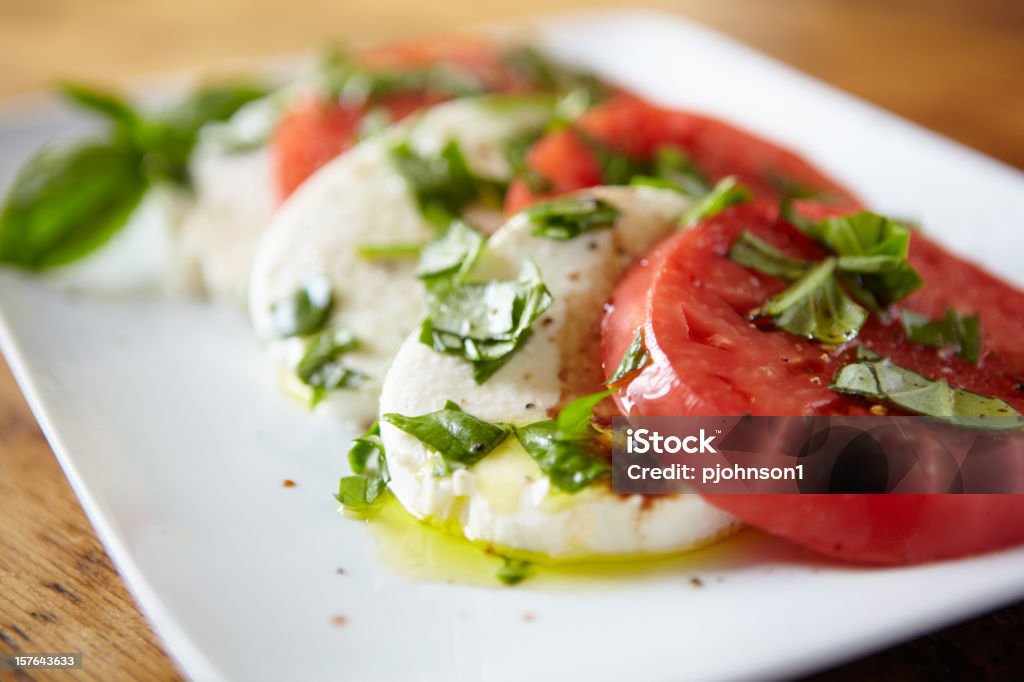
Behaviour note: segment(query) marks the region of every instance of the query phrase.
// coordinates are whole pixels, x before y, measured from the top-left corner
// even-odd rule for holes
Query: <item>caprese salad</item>
[[[622,560],[687,551],[716,541],[749,524],[824,554],[864,563],[903,564],[959,557],[1024,543],[1024,495],[618,495],[610,487],[611,416],[916,414],[970,424],[996,419],[1005,428],[1024,428],[1024,295],[897,220],[874,213],[841,184],[789,150],[712,117],[660,107],[524,45],[462,38],[327,55],[291,84],[213,86],[158,114],[135,109],[119,98],[77,86],[64,89],[70,100],[107,119],[109,132],[96,140],[44,150],[24,167],[0,213],[0,262],[30,270],[58,285],[103,292],[159,289],[243,300],[282,386],[321,416],[373,423],[352,445],[337,497],[343,509],[365,516],[390,496],[413,516],[507,558],[500,579],[517,583],[530,563]]]

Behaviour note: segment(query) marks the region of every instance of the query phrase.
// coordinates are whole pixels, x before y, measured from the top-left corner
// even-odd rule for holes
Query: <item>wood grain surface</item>
[[[1024,3],[1014,0],[773,0],[663,0],[645,5],[692,18],[733,36],[822,79],[1015,166],[1024,167]],[[153,73],[304,50],[333,40],[372,41],[441,33],[485,22],[524,18],[538,13],[626,3],[525,0],[500,4],[466,0],[379,0],[372,2],[316,0],[300,3],[230,0],[0,0],[0,95],[35,91],[65,76],[118,86]],[[0,652],[83,651],[86,663],[83,670],[61,675],[0,673],[0,679],[178,679],[178,674],[136,608],[76,500],[5,365],[0,360]],[[1018,605],[821,674],[818,680],[963,679],[1020,679],[1024,671],[1024,605]]]

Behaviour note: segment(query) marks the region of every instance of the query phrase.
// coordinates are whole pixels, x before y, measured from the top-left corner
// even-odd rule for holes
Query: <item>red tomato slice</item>
[[[820,248],[780,217],[774,202],[762,201],[731,208],[696,227],[673,236],[632,268],[616,289],[603,326],[603,355],[607,373],[612,373],[641,324],[653,362],[615,396],[624,412],[639,415],[870,415],[870,403],[829,390],[828,383],[853,354],[851,345],[829,349],[781,331],[757,329],[747,314],[787,284],[734,263],[725,256],[733,241],[744,228],[795,257],[820,258]],[[1024,495],[915,496],[825,495],[710,495],[707,500],[760,528],[826,554],[864,562],[901,563],[935,560],[990,550],[1024,542]],[[978,367],[951,355],[907,342],[899,321],[886,323],[873,315],[858,337],[860,342],[897,363],[931,377],[946,377],[953,385],[1004,399],[1020,411],[1024,409],[1021,379],[1024,375],[1024,295],[917,234],[912,238],[910,259],[927,284],[903,303],[907,308],[938,318],[949,306],[980,314],[985,348]],[[817,218],[835,212],[836,208],[810,205],[801,208]]]
[[[583,114],[575,123],[576,127],[610,148],[640,160],[651,160],[660,147],[676,147],[682,149],[712,182],[734,174],[760,197],[780,198],[794,187],[814,190],[828,195],[835,205],[847,208],[860,207],[860,201],[847,190],[792,152],[726,123],[690,112],[662,109],[630,95],[619,95]],[[506,200],[506,214],[514,213],[539,200],[603,183],[600,165],[592,150],[572,130],[564,129],[549,134],[536,143],[527,156],[528,164],[553,185],[548,193],[532,193],[525,181],[512,184]]]
[[[310,96],[297,101],[275,130],[272,142],[278,188],[281,198],[285,198],[317,169],[352,146],[358,138],[360,123],[371,108],[383,108],[392,121],[400,120],[420,109],[444,101],[448,97],[443,93],[421,91],[395,93],[369,107],[363,104],[345,104],[325,101],[320,96]],[[393,71],[439,64],[452,65],[480,79],[488,89],[496,92],[529,91],[531,84],[521,72],[507,68],[494,44],[477,39],[466,38],[423,41],[373,48],[359,54],[356,59],[368,69]]]

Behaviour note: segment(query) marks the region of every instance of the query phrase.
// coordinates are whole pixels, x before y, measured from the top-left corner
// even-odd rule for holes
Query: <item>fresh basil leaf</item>
[[[696,200],[685,210],[680,219],[680,225],[684,227],[691,227],[718,214],[729,207],[749,201],[753,196],[750,190],[745,185],[739,184],[735,176],[728,176],[719,181],[710,192]]]
[[[568,493],[575,493],[597,481],[610,476],[611,467],[607,457],[603,455],[603,443],[599,438],[579,439],[566,439],[560,436],[557,420],[547,420],[516,428],[516,436],[525,450],[538,464],[542,471],[558,489]]]
[[[511,586],[522,582],[530,573],[532,566],[530,562],[521,560],[517,560],[502,556],[503,564],[496,574],[497,579],[504,585]]]
[[[814,224],[807,234],[839,257],[838,267],[843,273],[851,294],[863,304],[876,308],[883,308],[905,297],[922,286],[923,280],[907,260],[911,233],[906,227],[887,218],[867,211],[862,211],[851,215],[825,219]]]
[[[584,396],[575,399],[569,403],[559,412],[556,421],[559,437],[565,439],[578,439],[590,437],[594,433],[592,425],[594,407],[612,394],[612,390],[606,390]]]
[[[390,480],[390,476],[379,431],[379,425],[376,421],[363,435],[353,440],[348,456],[353,475],[342,477],[339,483],[339,491],[336,498],[347,510],[362,512],[371,507],[384,493]]]
[[[790,281],[794,281],[804,275],[813,264],[809,261],[788,256],[772,245],[744,229],[733,243],[728,253],[728,257],[733,261],[762,273]]]
[[[320,391],[314,391],[313,406],[322,400],[326,392],[331,390],[354,388],[363,383],[367,377],[364,373],[346,366],[342,361],[342,356],[359,347],[359,342],[346,330],[338,328],[320,332],[308,342],[305,353],[296,367],[296,374],[303,383]]]
[[[146,190],[146,183],[138,174],[139,155],[134,149],[116,144],[93,143],[73,146],[52,146],[44,148],[27,162],[15,179],[0,213],[0,261],[29,269],[39,270],[71,262],[102,245],[125,224]]]
[[[510,433],[510,426],[489,423],[465,412],[454,402],[447,400],[443,408],[434,412],[412,417],[394,413],[383,414],[383,420],[414,437],[439,455],[438,475],[448,474],[457,469],[470,468],[503,442]]]
[[[63,83],[58,88],[58,92],[61,97],[78,107],[99,115],[111,122],[126,138],[130,138],[135,127],[139,122],[141,116],[124,100],[116,95],[81,84],[71,83]]]
[[[416,270],[416,276],[425,280],[432,280],[443,277],[452,279],[454,283],[461,284],[483,250],[485,241],[482,235],[463,221],[456,219],[451,222],[446,232],[439,238],[427,243],[422,250]]]
[[[794,335],[831,344],[839,344],[854,338],[867,319],[869,313],[849,297],[838,284],[835,276],[837,265],[836,258],[827,258],[809,270],[786,290],[768,299],[762,308],[754,313],[755,316],[769,316],[773,318],[776,326]]]
[[[619,364],[610,378],[606,381],[606,385],[613,386],[625,379],[640,371],[651,362],[651,356],[646,346],[644,328],[639,327]]]
[[[356,248],[356,255],[360,258],[367,260],[396,260],[412,258],[419,256],[424,246],[423,244],[407,243],[384,243],[382,244],[369,244],[361,245]]]
[[[971,364],[977,364],[980,355],[981,345],[980,319],[977,315],[967,316],[949,308],[942,320],[933,320],[917,313],[907,310],[902,311],[901,316],[904,329],[908,339],[914,343],[933,348],[952,348],[962,359]]]
[[[655,156],[654,167],[655,176],[669,183],[683,193],[691,197],[701,197],[712,191],[712,187],[708,179],[694,162],[684,151],[677,147],[664,146],[658,149]]]
[[[226,121],[244,105],[267,96],[270,92],[266,87],[250,83],[221,83],[202,87],[178,104],[170,109],[163,118],[164,123],[188,135],[192,144],[196,140],[199,129],[208,123]]]
[[[880,357],[876,354],[858,354],[858,360],[840,369],[831,386],[833,390],[884,403],[913,414],[933,417],[965,427],[985,429],[1024,429],[1024,417],[1003,400],[952,387],[945,379],[934,380],[895,364],[890,359]]]
[[[566,240],[574,238],[588,231],[613,226],[620,215],[618,209],[606,201],[590,196],[577,195],[557,198],[534,205],[525,211],[526,215],[535,226],[531,235],[557,240]]]
[[[325,276],[317,276],[308,280],[291,295],[274,303],[271,308],[273,326],[278,336],[283,338],[313,334],[323,329],[334,306],[334,296],[330,281]]]
[[[466,206],[477,199],[479,193],[477,180],[471,171],[457,142],[453,140],[448,142],[437,156],[422,156],[406,142],[398,145],[391,150],[391,158],[396,167],[409,184],[422,211],[428,214],[432,213],[454,217]]]
[[[499,369],[528,338],[531,325],[552,303],[551,295],[543,283],[537,266],[528,259],[523,264],[515,281],[496,280],[454,285],[435,295],[428,296],[426,317],[421,327],[420,341],[438,351],[460,356],[473,363],[475,382],[482,384]]]

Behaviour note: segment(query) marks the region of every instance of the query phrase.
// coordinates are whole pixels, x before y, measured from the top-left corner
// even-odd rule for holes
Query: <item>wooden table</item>
[[[839,0],[695,0],[647,4],[702,21],[827,81],[1016,166],[1024,169],[1024,3],[1008,0],[865,0],[844,2]],[[40,89],[62,75],[118,85],[147,74],[239,58],[295,52],[333,40],[378,40],[437,33],[475,23],[524,17],[544,11],[620,3],[520,0],[500,6],[469,0],[350,2],[317,0],[301,3],[231,0],[89,0],[0,0],[0,95]],[[85,679],[176,679],[178,675],[136,608],[87,521],[5,365],[0,365],[0,651],[83,651],[88,663],[78,676]],[[898,679],[902,678],[1007,679],[1024,671],[1024,604],[824,673],[820,680]]]

